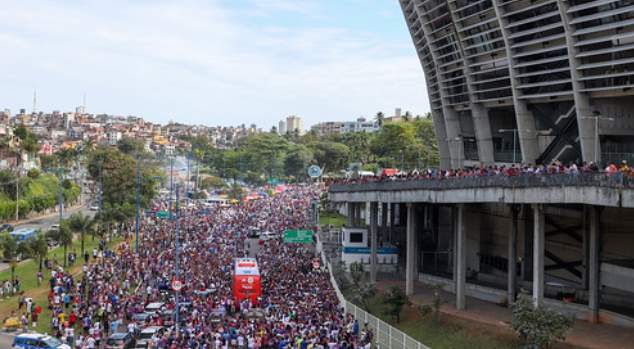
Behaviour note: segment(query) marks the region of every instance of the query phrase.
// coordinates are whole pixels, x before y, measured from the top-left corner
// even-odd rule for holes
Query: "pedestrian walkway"
[[[581,348],[592,349],[630,349],[634,347],[634,331],[628,328],[605,324],[595,324],[577,320],[573,328],[568,334],[565,343]],[[502,332],[513,333],[510,327],[511,319],[511,310],[498,304],[487,302],[473,298],[467,296],[467,309],[459,312],[455,307],[453,294],[440,290],[441,306],[441,312],[463,320],[478,322],[493,326]],[[415,294],[409,299],[416,304],[431,304],[433,300],[434,287],[416,281],[415,286]],[[396,285],[404,288],[404,281],[390,280],[381,280],[378,286],[382,291]]]

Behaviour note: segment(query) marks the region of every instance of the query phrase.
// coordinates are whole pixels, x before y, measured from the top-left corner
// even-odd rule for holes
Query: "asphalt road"
[[[41,231],[45,232],[50,229],[52,225],[59,224],[59,214],[56,214],[32,220],[27,221],[29,222],[14,225],[14,230],[25,228],[41,229]],[[74,213],[81,212],[85,215],[93,216],[95,212],[90,210],[88,206],[84,206],[78,209],[69,209],[64,211],[63,216],[65,218],[67,218]],[[8,263],[0,262],[0,271],[4,270],[10,267]],[[5,348],[4,346],[0,345],[0,348]]]

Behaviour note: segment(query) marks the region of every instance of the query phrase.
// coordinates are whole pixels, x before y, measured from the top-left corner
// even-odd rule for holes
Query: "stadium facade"
[[[627,0],[399,0],[425,75],[429,100],[441,157],[441,167],[517,162],[532,163],[547,163],[555,160],[608,162],[634,158],[634,0]]]

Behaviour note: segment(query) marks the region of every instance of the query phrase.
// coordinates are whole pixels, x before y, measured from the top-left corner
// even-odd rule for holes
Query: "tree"
[[[14,281],[15,279],[15,269],[17,264],[18,248],[18,244],[15,238],[10,235],[4,235],[0,242],[3,252],[3,258],[9,261],[11,270],[11,280]]]
[[[384,113],[379,111],[376,115],[375,118],[376,121],[378,126],[381,127],[383,127],[384,121]]]
[[[350,153],[350,148],[344,144],[330,141],[322,141],[315,145],[314,153],[315,159],[321,168],[333,172],[344,169],[348,164]]]
[[[128,137],[122,137],[117,144],[117,148],[122,152],[126,154],[136,156],[137,154],[141,154],[145,153],[145,146],[144,142],[139,139]]]
[[[72,244],[73,238],[73,233],[70,227],[70,222],[68,219],[62,221],[62,222],[57,230],[52,230],[47,233],[50,237],[55,239],[59,244],[63,246],[64,263],[63,266],[66,267],[67,265],[67,248]]]
[[[376,294],[376,288],[374,284],[367,281],[365,277],[365,272],[362,263],[356,262],[350,263],[350,274],[352,279],[353,287],[353,292],[352,299],[354,303],[360,304],[366,311],[369,307],[370,301]]]
[[[574,323],[574,319],[552,310],[547,309],[542,306],[535,307],[530,296],[526,294],[520,294],[517,300],[512,307],[512,319],[511,326],[521,339],[525,340],[527,344],[531,345],[537,349],[543,349],[550,348],[556,340],[564,340],[567,332]]]
[[[402,309],[404,305],[408,304],[409,302],[405,294],[401,288],[397,286],[393,286],[385,297],[384,302],[387,306],[386,313],[392,316],[398,324],[400,321],[400,314]]]
[[[227,186],[226,182],[222,179],[218,177],[214,176],[210,176],[203,178],[201,181],[201,186],[203,189],[222,188]]]
[[[370,150],[371,134],[364,132],[351,132],[343,135],[342,141],[350,150],[350,157],[351,161],[356,162],[360,162],[364,164],[369,162],[372,154]]]
[[[228,197],[233,200],[236,200],[241,201],[243,196],[243,191],[242,187],[238,184],[237,183],[233,183],[228,193]]]
[[[114,148],[101,148],[91,152],[88,164],[88,171],[93,180],[103,183],[102,209],[98,217],[103,224],[116,223],[121,223],[135,216],[136,202],[137,176],[136,165],[139,160]],[[164,174],[158,167],[155,161],[147,160],[140,166],[141,186],[141,208],[148,207],[153,199],[157,194],[157,185],[163,178]]]
[[[69,219],[69,227],[72,232],[80,234],[81,244],[81,254],[84,255],[85,245],[85,237],[86,233],[92,233],[94,230],[96,224],[96,220],[88,216],[84,215],[80,212],[71,215]]]
[[[284,162],[285,174],[288,176],[292,176],[296,178],[302,178],[306,176],[306,170],[310,162],[313,158],[313,152],[304,145],[300,144],[298,145],[293,145],[289,148],[291,148],[286,155]]]
[[[46,240],[46,236],[42,233],[38,233],[36,237],[28,240],[29,245],[32,257],[37,259],[39,264],[39,271],[42,271],[43,261],[46,257],[48,253],[48,244]]]

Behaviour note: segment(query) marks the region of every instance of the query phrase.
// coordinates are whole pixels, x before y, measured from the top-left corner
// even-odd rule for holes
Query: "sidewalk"
[[[577,320],[567,337],[565,343],[576,347],[590,349],[626,349],[634,347],[634,331],[628,328],[604,324],[592,324],[588,322]],[[467,296],[467,309],[459,312],[455,307],[454,302],[455,298],[453,294],[441,291],[440,297],[442,301],[441,312],[463,320],[483,323],[495,327],[503,333],[513,333],[510,327],[511,317],[511,310],[493,303],[483,301]],[[415,294],[409,299],[416,304],[430,304],[433,299],[433,287],[416,281],[415,286]],[[379,280],[378,289],[386,290],[393,286],[404,287],[404,281],[390,280]]]

